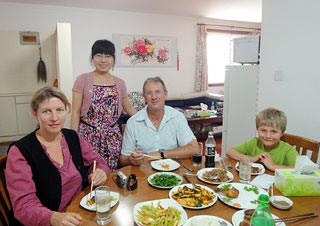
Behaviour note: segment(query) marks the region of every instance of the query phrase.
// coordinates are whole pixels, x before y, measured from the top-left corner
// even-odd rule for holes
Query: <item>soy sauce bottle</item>
[[[215,153],[216,143],[214,139],[214,136],[212,131],[211,130],[208,134],[208,137],[205,143],[205,147],[206,151],[205,156],[205,166],[206,168],[211,167],[215,167]]]

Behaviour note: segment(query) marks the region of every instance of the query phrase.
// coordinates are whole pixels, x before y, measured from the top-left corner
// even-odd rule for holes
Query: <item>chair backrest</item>
[[[5,176],[4,171],[6,167],[7,156],[5,155],[1,155],[0,158],[0,225],[7,226],[9,226],[9,215],[11,208],[10,200],[6,186]]]
[[[295,147],[299,154],[304,155],[306,155],[308,151],[311,151],[311,160],[316,163],[317,162],[320,144],[320,142],[314,140],[299,136],[286,133],[285,133],[281,139],[282,140],[286,142]]]

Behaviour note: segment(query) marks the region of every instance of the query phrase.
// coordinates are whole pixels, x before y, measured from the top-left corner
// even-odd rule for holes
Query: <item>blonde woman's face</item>
[[[283,132],[278,128],[275,127],[263,125],[258,127],[258,135],[259,139],[263,144],[265,149],[271,149],[277,146],[279,142],[281,137],[283,136]]]
[[[59,98],[53,97],[48,99],[47,99],[40,103],[37,111],[33,113],[39,124],[41,130],[47,133],[55,133],[60,132],[64,125],[65,119],[66,119],[67,111],[65,105]]]

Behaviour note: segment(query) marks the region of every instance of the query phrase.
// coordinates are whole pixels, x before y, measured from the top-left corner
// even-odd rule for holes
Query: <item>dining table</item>
[[[112,172],[108,176],[105,185],[110,187],[111,191],[120,193],[119,202],[111,209],[112,214],[111,221],[107,226],[126,226],[137,225],[134,220],[133,209],[135,205],[142,202],[169,198],[169,193],[170,189],[160,189],[150,185],[147,178],[158,171],[151,166],[151,161],[157,161],[146,158],[143,164],[137,166],[133,165],[129,165]],[[293,202],[293,206],[287,210],[278,209],[270,205],[270,212],[280,218],[293,216],[311,212],[320,215],[320,197],[315,196],[307,197],[295,196],[297,197],[289,197]],[[218,217],[232,223],[232,216],[240,209],[227,205],[218,199],[213,205],[207,208],[199,209],[194,209],[184,208],[188,218],[199,215],[209,215]],[[90,192],[90,186],[78,194],[71,202],[66,211],[69,212],[79,213],[83,219],[81,224],[87,226],[96,225],[96,215],[95,211],[91,211],[84,208],[80,205],[81,199]],[[204,167],[204,160],[205,156],[203,156],[201,166],[193,166],[192,158],[178,159],[174,159],[181,165],[172,172],[182,176],[186,173],[197,173],[197,171]],[[131,192],[125,188],[118,187],[114,179],[120,170],[125,175],[135,174],[137,178],[137,188]],[[291,226],[305,225],[308,226],[316,226],[320,225],[320,219],[318,215],[317,217],[309,218],[294,222],[286,223],[286,225]],[[232,182],[239,183],[239,174],[235,166],[237,161],[228,158],[224,158],[225,165],[229,171],[235,176]],[[191,182],[209,187],[214,190],[218,185],[209,184],[204,182],[195,177],[188,177]],[[275,186],[272,193],[275,195],[282,195]],[[215,163],[215,167],[220,168],[224,166],[220,161]],[[274,171],[266,169],[265,174],[274,175]],[[189,183],[184,177],[182,183]],[[252,181],[255,176],[251,176]]]

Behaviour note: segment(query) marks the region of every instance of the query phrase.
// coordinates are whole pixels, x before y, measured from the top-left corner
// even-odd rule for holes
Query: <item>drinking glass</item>
[[[111,216],[110,199],[110,188],[107,186],[100,186],[95,189],[95,194],[96,214],[96,220],[98,225],[104,225],[108,224],[111,220]]]
[[[251,178],[251,168],[252,164],[251,159],[249,156],[244,156],[240,158],[239,171],[239,181],[242,183],[249,183]]]
[[[194,149],[193,156],[193,166],[200,167],[202,162],[202,154],[203,144],[200,142],[198,142],[198,147],[195,151]]]

